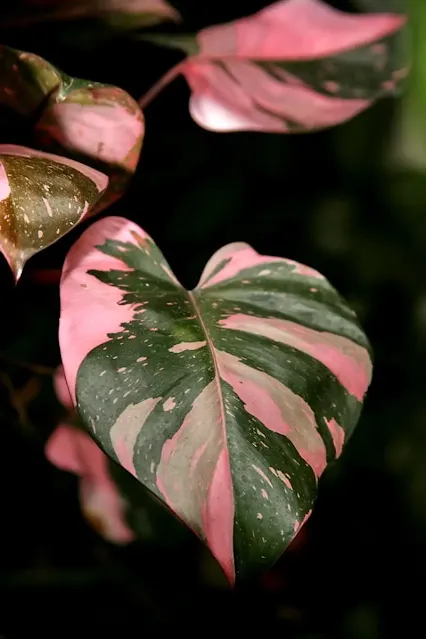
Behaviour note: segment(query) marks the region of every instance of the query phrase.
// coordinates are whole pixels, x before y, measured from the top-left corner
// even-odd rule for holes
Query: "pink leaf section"
[[[124,503],[109,474],[107,457],[87,433],[65,423],[59,425],[53,433],[46,444],[46,455],[48,460],[59,469],[74,473],[80,477],[80,500],[83,513],[91,525],[107,540],[119,544],[127,544],[135,538],[125,521]],[[54,385],[58,398],[65,407],[71,409],[72,402],[61,366],[54,377]]]
[[[144,131],[144,124],[140,113],[130,118],[128,111],[118,104],[114,107],[103,104],[94,104],[89,106],[70,102],[60,102],[52,106],[46,118],[51,118],[52,124],[42,122],[38,127],[50,133],[51,137],[56,139],[66,148],[74,149],[94,159],[107,163],[118,165],[126,164],[126,159],[137,144],[139,148]],[[132,170],[136,167],[132,156]]]
[[[149,237],[140,227],[122,218],[109,217],[92,225],[82,236],[68,254],[63,267],[61,282],[61,317],[59,329],[60,343],[66,346],[61,355],[66,362],[66,378],[74,404],[76,395],[76,378],[78,369],[82,361],[92,349],[108,341],[110,333],[120,332],[122,324],[131,321],[134,315],[134,306],[129,304],[119,305],[124,295],[117,287],[108,286],[86,271],[93,269],[102,271],[117,270],[126,271],[131,270],[124,262],[101,252],[95,248],[107,240],[137,244],[137,237]],[[83,309],[94,319],[89,326],[73,311],[77,308]]]
[[[323,331],[317,331],[291,321],[272,318],[261,318],[240,314],[236,314],[219,321],[220,325],[228,329],[237,330],[268,337],[272,340],[290,345],[312,356],[324,364],[337,378],[350,394],[354,395],[361,402],[372,378],[372,364],[368,352],[362,347],[347,338]]]
[[[199,54],[188,59],[181,68],[191,88],[190,109],[191,116],[201,126],[209,130],[221,132],[247,130],[285,133],[300,129],[307,130],[336,125],[353,117],[370,105],[380,91],[380,81],[375,96],[363,96],[363,87],[359,86],[360,97],[339,97],[340,84],[327,77],[327,58],[375,43],[399,30],[405,24],[405,18],[399,15],[385,14],[352,15],[335,10],[320,0],[282,0],[251,16],[230,23],[204,29],[197,36]],[[323,93],[283,68],[284,63],[317,61],[324,77]],[[386,45],[382,44],[383,52],[387,55]]]
[[[286,436],[293,444],[300,455],[314,471],[316,477],[319,478],[327,465],[325,445],[318,431],[314,413],[308,404],[299,396],[295,394],[281,383],[267,374],[246,365],[235,356],[221,351],[216,351],[218,363],[222,378],[230,384],[243,403],[247,412],[254,416],[270,430]]]
[[[36,127],[37,136],[46,147],[65,152],[101,167],[110,177],[110,187],[95,210],[100,211],[121,196],[136,168],[139,159],[145,132],[145,126],[143,114],[137,103],[126,93],[117,87],[103,86],[87,83],[87,86],[74,89],[70,88],[66,91],[61,87],[51,97]]]
[[[235,572],[233,550],[233,532],[234,504],[232,483],[226,439],[224,416],[217,398],[219,380],[215,380],[206,386],[194,402],[183,423],[172,439],[166,441],[162,449],[161,459],[157,469],[157,486],[169,507],[175,512],[197,533],[199,537],[207,542],[212,552],[222,567],[231,584],[235,583]]]

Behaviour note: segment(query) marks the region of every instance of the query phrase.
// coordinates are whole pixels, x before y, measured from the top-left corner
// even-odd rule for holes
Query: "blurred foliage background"
[[[422,106],[426,84],[419,59],[404,97],[379,103],[347,124],[320,133],[293,136],[246,133],[214,135],[193,124],[187,110],[189,91],[183,79],[176,80],[146,110],[147,131],[139,169],[126,196],[104,214],[124,215],[142,225],[156,240],[180,280],[193,288],[207,259],[220,245],[241,239],[263,253],[290,257],[321,270],[356,309],[375,351],[375,374],[360,423],[342,457],[323,477],[314,515],[276,566],[257,582],[231,593],[211,558],[190,534],[174,535],[177,526],[165,524],[163,534],[126,548],[117,548],[101,540],[83,520],[78,503],[78,478],[51,467],[44,457],[44,443],[63,413],[52,388],[51,371],[60,363],[57,336],[59,305],[57,284],[39,276],[40,269],[58,269],[81,227],[30,261],[17,288],[3,259],[0,265],[0,446],[1,454],[0,635],[4,637],[53,636],[143,636],[145,631],[193,634],[278,630],[284,637],[310,639],[375,639],[409,635],[423,626],[423,579],[426,563],[426,140]],[[97,29],[88,21],[64,24],[39,24],[22,28],[0,28],[0,42],[39,54],[71,75],[118,85],[138,98],[181,57],[178,52],[153,46],[138,38]],[[266,5],[260,1],[176,0],[188,32],[251,13]],[[29,126],[7,113],[0,118],[0,142],[28,144]],[[333,0],[332,5],[354,11],[355,2]],[[377,2],[362,0],[358,4],[377,9]],[[414,20],[418,37],[423,20]],[[413,0],[413,12],[424,0]]]

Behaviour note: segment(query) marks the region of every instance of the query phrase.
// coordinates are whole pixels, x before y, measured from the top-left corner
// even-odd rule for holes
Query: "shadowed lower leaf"
[[[82,420],[104,451],[158,497],[206,543],[231,581],[268,567],[279,557],[311,513],[319,479],[327,464],[339,456],[359,417],[363,398],[371,378],[371,364],[367,340],[351,311],[324,277],[313,269],[287,259],[260,255],[241,242],[223,247],[210,259],[195,290],[188,292],[179,284],[154,242],[142,229],[125,219],[112,217],[97,222],[80,237],[66,258],[61,283],[60,347],[69,390]]]
[[[6,258],[15,276],[15,281],[19,279],[26,261],[33,255],[55,242],[74,227],[90,210],[99,199],[107,187],[109,178],[96,170],[69,159],[15,145],[0,145],[0,250]]]

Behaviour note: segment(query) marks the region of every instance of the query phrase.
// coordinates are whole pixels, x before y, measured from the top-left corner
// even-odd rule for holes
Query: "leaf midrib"
[[[194,292],[188,291],[188,295],[193,305],[198,318],[208,346],[211,354],[214,368],[215,380],[219,402],[220,418],[223,432],[224,444],[226,447],[226,420],[223,395],[221,383],[221,378],[219,366],[215,353],[215,347],[204,320],[202,316],[201,310]]]

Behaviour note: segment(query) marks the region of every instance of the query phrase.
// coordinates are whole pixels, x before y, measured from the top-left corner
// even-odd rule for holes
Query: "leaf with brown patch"
[[[0,145],[0,250],[8,261],[16,281],[20,278],[25,263],[30,257],[58,240],[85,217],[104,192],[108,183],[108,178],[100,172],[72,160],[22,147],[10,145]]]

